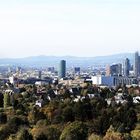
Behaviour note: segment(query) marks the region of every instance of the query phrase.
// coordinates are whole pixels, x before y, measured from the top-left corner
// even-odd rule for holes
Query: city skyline
[[[8,0],[4,1],[0,1],[0,20],[1,18],[0,27],[0,58],[18,58],[31,56],[44,55],[51,56],[49,55],[61,56],[65,56],[69,55],[72,56],[87,57],[104,56],[113,54],[124,53],[134,53],[135,51],[139,51],[140,41],[139,43],[140,29],[140,21],[139,17],[140,11],[140,2],[137,0],[117,0],[119,1],[111,0],[98,0],[90,1],[92,0],[84,1],[77,0],[73,1],[69,1],[60,0],[59,2],[55,0],[49,1],[42,0],[38,1],[29,0],[13,1]]]

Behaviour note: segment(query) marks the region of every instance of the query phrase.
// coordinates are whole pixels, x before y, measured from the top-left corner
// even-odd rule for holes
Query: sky
[[[140,0],[68,0],[4,0],[0,0],[0,58],[18,58],[23,57],[40,55],[55,56],[82,56],[86,57],[93,56],[101,56],[120,53],[127,52],[134,52],[140,50]]]

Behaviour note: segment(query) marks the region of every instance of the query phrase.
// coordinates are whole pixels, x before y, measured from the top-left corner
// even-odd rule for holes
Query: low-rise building
[[[134,84],[136,79],[134,78],[125,77],[121,76],[92,76],[91,79],[92,79],[92,83],[95,85],[102,85],[113,86],[117,86],[121,84],[122,85],[126,84],[124,85],[130,85]]]

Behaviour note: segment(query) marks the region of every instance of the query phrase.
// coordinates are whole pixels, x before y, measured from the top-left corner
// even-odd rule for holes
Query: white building
[[[99,75],[101,76],[92,76],[92,78],[91,79],[93,84],[98,85],[102,85],[113,86],[117,86],[121,84],[124,85],[122,84],[131,85],[134,83],[135,78],[122,77],[116,76],[103,76]]]
[[[92,79],[92,83],[95,85],[101,85],[114,86],[114,77],[110,76],[94,76],[90,79]]]
[[[10,76],[12,77],[9,77],[9,82],[14,85],[18,83],[18,79],[14,76]]]

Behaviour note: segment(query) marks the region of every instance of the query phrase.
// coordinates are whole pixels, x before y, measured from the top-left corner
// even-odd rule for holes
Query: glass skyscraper
[[[66,61],[65,60],[61,60],[60,62],[59,71],[59,78],[63,78],[66,77]]]
[[[126,58],[123,65],[123,75],[127,77],[129,76],[130,64],[130,60],[127,58]]]
[[[139,65],[140,65],[139,62],[139,53],[137,52],[135,52],[134,61],[134,73],[135,77],[138,77],[139,75],[139,70],[140,72],[139,68],[140,70]]]

